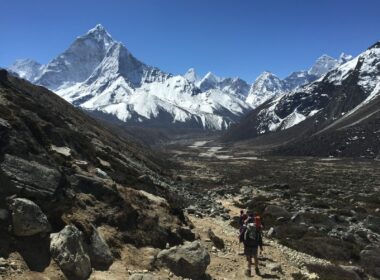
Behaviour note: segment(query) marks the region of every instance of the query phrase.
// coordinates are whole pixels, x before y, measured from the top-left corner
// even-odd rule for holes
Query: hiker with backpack
[[[260,274],[258,266],[258,248],[260,247],[261,253],[263,250],[261,224],[255,223],[254,216],[252,212],[248,212],[248,217],[245,222],[243,229],[241,230],[239,239],[243,240],[244,248],[244,254],[247,259],[247,265],[246,276],[251,277],[252,256],[254,259],[255,271],[258,276]]]

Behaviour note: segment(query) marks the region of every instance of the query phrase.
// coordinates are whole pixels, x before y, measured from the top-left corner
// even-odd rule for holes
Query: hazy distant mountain
[[[16,62],[7,69],[11,71],[9,72],[17,73],[18,76],[22,78],[30,81],[34,81],[41,73],[42,69],[43,68],[41,64],[33,60],[29,59],[21,59],[14,61]]]

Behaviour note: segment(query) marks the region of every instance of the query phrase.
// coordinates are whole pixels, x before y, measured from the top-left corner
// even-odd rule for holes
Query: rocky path
[[[243,250],[242,246],[239,246],[237,239],[237,230],[229,225],[229,221],[225,221],[219,218],[212,218],[208,217],[202,218],[191,216],[191,220],[195,226],[194,231],[199,234],[202,241],[209,250],[211,255],[211,262],[208,268],[207,272],[212,278],[217,280],[236,279],[248,279],[244,274],[246,267],[245,257],[241,254]],[[318,279],[317,275],[309,273],[302,265],[306,262],[315,262],[323,264],[328,262],[322,260],[316,259],[310,256],[297,252],[279,244],[274,240],[264,238],[264,250],[259,258],[260,275],[254,275],[250,279],[290,279],[294,279],[295,275],[304,276],[304,279]],[[225,250],[219,250],[214,247],[208,236],[208,229],[212,229],[215,235],[223,239],[226,246]],[[235,207],[231,200],[221,200],[224,207],[230,210],[231,217],[239,214],[239,209]]]

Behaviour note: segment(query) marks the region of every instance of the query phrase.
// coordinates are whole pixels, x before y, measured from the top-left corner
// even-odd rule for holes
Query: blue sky
[[[219,76],[239,76],[251,82],[264,70],[273,72],[282,78],[292,71],[309,68],[315,59],[324,53],[337,57],[342,52],[356,55],[380,39],[380,1],[376,0],[187,0],[109,0],[105,1],[75,0],[56,1],[52,0],[14,0],[2,2],[0,24],[1,29],[0,50],[0,66],[7,66],[18,58],[32,58],[42,63],[46,63],[68,47],[74,39],[99,23],[103,24],[113,38],[124,43],[129,50],[141,61],[175,74],[183,73],[192,66],[201,74],[211,71]]]

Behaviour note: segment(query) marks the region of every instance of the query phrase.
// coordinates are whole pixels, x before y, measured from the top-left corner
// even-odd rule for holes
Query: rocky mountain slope
[[[20,277],[20,273],[56,271],[62,279],[87,279],[92,269],[99,270],[107,269],[115,259],[120,258],[123,246],[128,245],[137,247],[146,246],[164,248],[166,244],[175,245],[194,238],[190,231],[186,226],[187,222],[183,215],[179,197],[171,191],[169,181],[162,176],[165,164],[149,150],[115,133],[45,88],[33,85],[21,79],[13,77],[4,70],[0,70],[0,258],[0,276],[11,279],[31,279],[26,275]]]
[[[299,140],[306,141],[323,137],[330,140],[331,145],[326,146],[320,142],[320,154],[322,150],[324,155],[334,154],[361,155],[376,157],[379,153],[375,145],[369,144],[378,142],[378,132],[379,128],[378,117],[379,113],[377,105],[380,93],[380,44],[378,42],[355,58],[332,70],[317,81],[288,93],[275,97],[260,106],[248,115],[226,135],[225,139],[232,140],[243,140],[265,135],[275,142],[283,142]],[[311,146],[301,146],[299,151],[310,150],[306,153],[314,154],[311,147],[318,149],[315,145]]]

